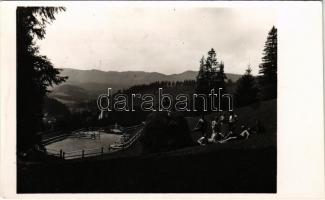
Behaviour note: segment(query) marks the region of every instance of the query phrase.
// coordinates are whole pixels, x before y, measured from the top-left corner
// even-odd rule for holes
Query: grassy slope
[[[257,117],[263,122],[267,130],[264,134],[253,136],[250,140],[228,144],[220,144],[190,147],[172,152],[143,156],[138,156],[114,158],[102,160],[95,159],[84,162],[78,161],[63,163],[49,163],[37,164],[29,166],[18,164],[18,192],[26,193],[35,192],[41,193],[46,192],[135,192],[185,192],[189,193],[194,192],[230,192],[271,193],[276,192],[276,100],[263,102],[257,110],[250,107],[246,107],[236,110],[241,121],[251,123]]]
[[[234,110],[238,117],[238,123],[237,127],[239,128],[240,125],[243,124],[247,125],[249,127],[253,126],[256,119],[259,119],[265,128],[266,132],[262,134],[255,135],[248,140],[243,142],[243,145],[229,145],[235,148],[262,148],[268,146],[276,146],[277,118],[277,110],[276,99],[262,102],[258,105],[257,104],[240,108]],[[189,122],[190,128],[193,129],[198,119],[196,118],[188,118]],[[193,139],[198,139],[202,134],[196,131],[193,135]],[[207,120],[210,121],[214,118],[214,114],[210,114],[212,115],[207,116]],[[219,144],[219,146],[225,146],[228,148],[229,144]]]

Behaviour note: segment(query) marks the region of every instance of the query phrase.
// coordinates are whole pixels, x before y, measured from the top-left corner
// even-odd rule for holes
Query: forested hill
[[[186,71],[182,73],[178,74],[167,75],[160,73],[155,72],[133,71],[118,72],[114,71],[108,71],[108,72],[97,70],[80,70],[67,68],[63,68],[61,72],[61,76],[68,76],[67,81],[60,85],[50,89],[52,92],[48,95],[53,98],[54,98],[67,105],[75,104],[79,102],[89,101],[89,100],[97,98],[99,94],[106,93],[108,88],[112,88],[112,92],[124,89],[136,89],[137,86],[149,85],[158,81],[160,82],[163,81],[172,83],[176,85],[178,81],[179,82],[195,80],[198,72],[196,71]],[[236,82],[241,76],[237,74],[226,74],[229,80]],[[144,89],[149,89],[147,88],[141,88]]]
[[[146,84],[158,81],[174,81],[195,80],[198,73],[197,71],[186,71],[182,73],[168,75],[156,72],[132,71],[126,71],[122,72],[112,71],[88,70],[82,70],[66,68],[62,68],[61,75],[69,77],[65,84],[77,85],[78,86],[87,89],[87,84],[89,85],[93,84],[94,86],[105,85],[112,87],[116,87],[116,89],[125,89],[130,87],[136,85]],[[229,79],[234,82],[240,78],[240,75],[236,74],[226,74]]]

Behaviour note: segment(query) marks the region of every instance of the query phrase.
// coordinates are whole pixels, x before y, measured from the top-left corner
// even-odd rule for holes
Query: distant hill
[[[93,84],[98,86],[101,85],[107,85],[112,87],[114,86],[119,88],[117,89],[123,88],[127,88],[131,86],[136,85],[150,83],[157,81],[177,81],[192,80],[196,79],[198,71],[186,71],[182,73],[176,74],[166,75],[161,73],[155,72],[133,71],[126,71],[122,72],[112,71],[106,71],[108,72],[97,70],[81,70],[65,68],[61,72],[62,76],[67,76],[69,77],[65,84],[78,85],[83,84],[82,88],[86,84]],[[234,82],[238,80],[241,75],[235,74],[226,74],[228,78]]]
[[[112,88],[113,92],[122,89],[126,89],[132,87],[130,86],[152,83],[158,81],[174,81],[195,80],[198,72],[196,71],[186,71],[182,73],[176,74],[167,75],[160,73],[155,72],[133,71],[128,71],[120,72],[114,71],[86,70],[81,70],[68,68],[64,68],[61,72],[61,76],[68,76],[68,80],[64,83],[58,86],[55,86],[49,96],[58,100],[63,103],[68,105],[72,105],[78,102],[84,102],[90,99],[97,98],[99,94],[106,93],[108,88]],[[241,75],[235,74],[226,74],[231,81],[235,82],[239,79]]]
[[[64,84],[54,88],[53,89],[52,91],[48,96],[57,100],[66,105],[70,106],[80,102],[84,102],[90,99],[91,97],[91,93],[86,90],[82,88],[75,85],[65,84]]]

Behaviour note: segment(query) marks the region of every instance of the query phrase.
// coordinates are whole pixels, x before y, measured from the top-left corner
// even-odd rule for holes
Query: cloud
[[[182,7],[111,7],[106,6],[96,7],[74,7],[67,7],[67,11],[57,15],[57,19],[47,29],[47,34],[45,39],[39,42],[41,53],[47,55],[56,67],[66,67],[82,69],[98,69],[108,71],[128,71],[132,70],[155,71],[167,74],[179,73],[188,70],[198,70],[198,64],[202,55],[207,53],[210,48],[215,48],[219,59],[225,61],[225,71],[232,73],[243,73],[250,60],[254,72],[257,73],[265,40],[268,32],[275,23],[275,12],[269,10],[218,8]]]

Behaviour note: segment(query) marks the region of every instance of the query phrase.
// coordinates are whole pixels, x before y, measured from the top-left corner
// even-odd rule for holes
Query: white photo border
[[[185,199],[277,199],[324,199],[324,121],[323,88],[323,51],[322,28],[322,2],[316,1],[281,2],[277,1],[246,1],[178,1],[174,2],[166,1],[149,1],[145,2],[139,1],[107,1],[91,2],[87,1],[77,2],[38,1],[22,2],[17,1],[13,2],[0,2],[0,10],[0,53],[1,99],[0,110],[1,114],[0,161],[0,197],[22,199],[45,199],[49,198],[62,199]],[[16,35],[15,31],[16,25],[16,6],[90,6],[94,5],[107,4],[114,6],[136,5],[141,6],[182,6],[205,7],[254,8],[258,9],[267,8],[275,9],[277,13],[278,43],[278,68],[277,145],[278,163],[277,172],[277,194],[271,194],[131,194],[16,194]]]

